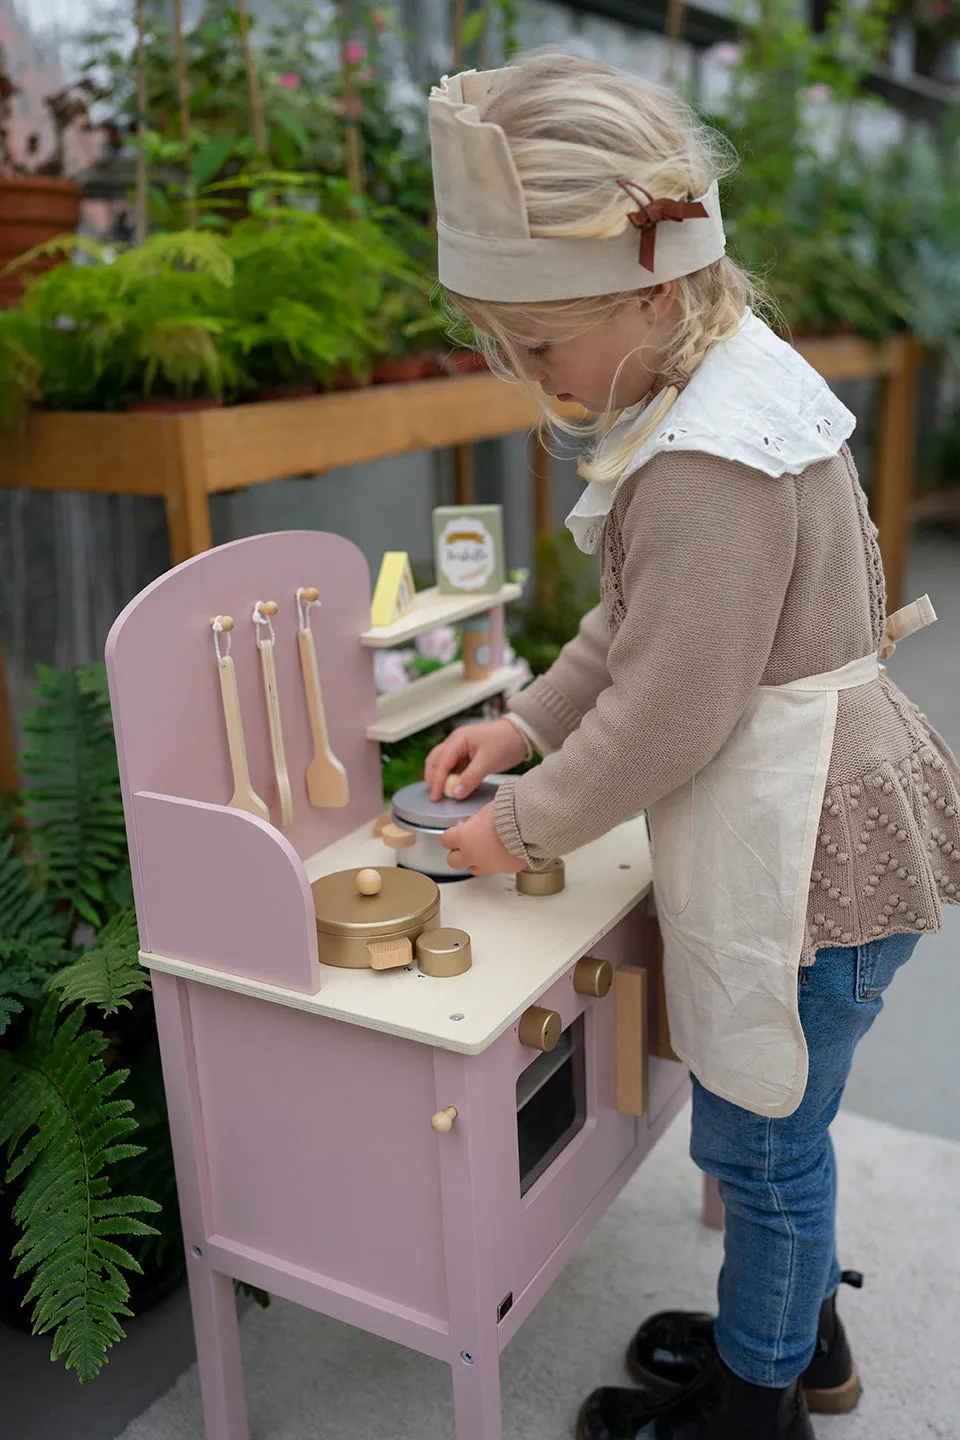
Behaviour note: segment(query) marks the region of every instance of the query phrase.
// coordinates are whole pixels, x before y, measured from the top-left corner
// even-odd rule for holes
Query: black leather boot
[[[816,1440],[799,1378],[784,1388],[757,1387],[739,1378],[723,1364],[713,1347],[707,1346],[701,1359],[701,1370],[692,1385],[668,1398],[644,1386],[639,1389],[599,1388],[584,1401],[578,1420],[578,1440]]]
[[[638,1328],[626,1355],[627,1368],[638,1383],[665,1392],[691,1384],[701,1372],[706,1356],[713,1351],[713,1317],[701,1312],[664,1311],[650,1317]],[[842,1324],[836,1313],[836,1295],[832,1295],[821,1307],[816,1351],[801,1379],[809,1410],[813,1413],[845,1413],[856,1407],[861,1394],[861,1385]],[[844,1271],[842,1282],[861,1289],[863,1276],[857,1271]]]

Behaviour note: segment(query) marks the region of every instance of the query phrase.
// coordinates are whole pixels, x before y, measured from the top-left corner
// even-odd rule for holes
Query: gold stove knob
[[[562,1019],[558,1012],[537,1006],[530,1006],[521,1017],[518,1029],[518,1037],[522,1045],[547,1052],[555,1048],[562,1032]]]
[[[601,998],[607,995],[611,988],[613,980],[613,967],[609,961],[592,957],[585,957],[576,964],[573,981],[575,991],[582,995]]]

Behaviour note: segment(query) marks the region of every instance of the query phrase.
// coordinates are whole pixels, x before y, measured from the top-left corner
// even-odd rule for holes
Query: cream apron
[[[664,972],[670,1039],[674,1050],[708,1090],[754,1113],[774,1117],[789,1116],[802,1101],[809,1062],[798,1010],[798,974],[804,938],[810,881],[838,709],[838,692],[876,680],[881,668],[877,657],[869,654],[834,671],[780,685],[759,687],[724,747],[696,776],[649,808],[655,893],[664,946]],[[937,618],[925,596],[889,618],[880,659],[892,652],[895,641]]]

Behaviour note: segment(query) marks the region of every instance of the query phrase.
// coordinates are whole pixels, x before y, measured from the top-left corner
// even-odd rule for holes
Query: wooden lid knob
[[[366,896],[375,896],[381,892],[383,883],[382,877],[379,871],[373,868],[365,868],[358,871],[356,877],[356,887],[358,894]]]
[[[445,1109],[434,1113],[431,1119],[431,1126],[435,1133],[442,1134],[449,1133],[458,1115],[456,1107],[450,1106]]]
[[[444,796],[448,799],[455,799],[454,790],[460,783],[462,777],[458,774],[450,773],[444,782],[443,791]]]

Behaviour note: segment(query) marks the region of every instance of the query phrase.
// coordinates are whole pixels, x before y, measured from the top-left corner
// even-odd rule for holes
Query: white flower
[[[738,45],[731,42],[720,42],[709,49],[706,53],[707,58],[722,65],[731,66],[738,65],[742,57],[742,48]]]
[[[409,684],[410,679],[406,666],[415,653],[409,649],[404,650],[375,650],[374,655],[374,672],[375,686],[378,694],[394,692]]]
[[[457,632],[451,626],[440,626],[419,636],[416,641],[416,648],[422,656],[445,663],[450,663],[455,659],[459,645]]]

